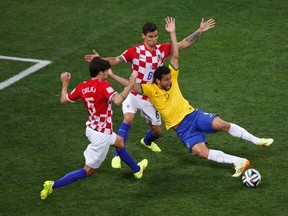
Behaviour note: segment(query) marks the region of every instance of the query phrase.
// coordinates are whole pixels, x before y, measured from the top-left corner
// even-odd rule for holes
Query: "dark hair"
[[[157,30],[157,26],[153,23],[147,23],[143,26],[142,33],[145,35],[150,32],[153,32]]]
[[[111,67],[110,63],[109,62],[109,61],[99,58],[101,57],[96,57],[94,58],[93,58],[89,65],[89,70],[91,78],[92,77],[96,77],[100,71],[103,72],[106,70],[110,69]]]
[[[161,67],[158,67],[155,71],[153,75],[153,82],[156,83],[156,79],[157,79],[161,80],[163,75],[171,74],[170,73],[170,69],[168,67],[164,66],[159,66]]]

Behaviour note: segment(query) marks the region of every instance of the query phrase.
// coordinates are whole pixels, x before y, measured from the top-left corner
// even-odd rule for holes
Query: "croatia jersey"
[[[86,125],[93,129],[105,134],[112,134],[113,130],[112,117],[113,114],[112,109],[112,104],[111,97],[117,93],[111,86],[107,81],[103,80],[101,81],[96,79],[92,79],[81,83],[77,86],[74,90],[67,94],[67,98],[70,102],[74,102],[79,99],[81,99],[85,106],[88,112],[89,117],[86,123]]]
[[[137,70],[138,74],[137,79],[136,78],[136,83],[144,84],[147,83],[152,83],[153,81],[153,76],[154,72],[158,67],[163,65],[164,60],[170,55],[170,50],[171,44],[167,43],[162,43],[164,44],[157,44],[152,52],[143,44],[128,48],[125,52],[121,55],[126,62],[130,62],[132,64],[131,66],[132,72]],[[133,94],[136,95],[136,93],[132,91]]]

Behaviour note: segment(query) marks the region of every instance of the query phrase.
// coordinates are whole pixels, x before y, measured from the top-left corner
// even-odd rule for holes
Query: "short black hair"
[[[100,71],[105,72],[103,71],[107,70],[111,68],[110,62],[99,57],[94,57],[96,58],[93,58],[89,65],[89,70],[91,78],[92,77],[96,77],[99,73]]]
[[[162,66],[158,67],[154,72],[153,77],[153,82],[156,83],[156,79],[157,79],[161,80],[163,75],[171,74],[170,73],[170,69],[168,67],[164,66]]]
[[[156,24],[149,22],[147,23],[143,26],[142,33],[145,35],[150,32],[153,32],[157,30],[158,29],[156,25]]]

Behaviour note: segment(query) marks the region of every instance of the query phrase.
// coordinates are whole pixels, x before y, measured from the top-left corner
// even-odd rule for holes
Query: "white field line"
[[[16,61],[31,62],[37,63],[16,75],[0,83],[0,90],[1,90],[9,86],[27,76],[37,71],[51,63],[52,63],[51,61],[34,59],[26,58],[21,58],[6,56],[1,56],[0,54],[0,59]]]

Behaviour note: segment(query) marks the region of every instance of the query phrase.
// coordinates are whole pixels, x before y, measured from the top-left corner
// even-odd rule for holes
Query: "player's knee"
[[[122,137],[118,135],[117,134],[116,140],[113,146],[118,150],[119,150],[123,149],[125,145],[124,142],[123,137]]]
[[[193,154],[196,155],[201,158],[207,159],[208,157],[208,153],[204,151],[200,151],[196,152],[193,151]]]
[[[124,148],[124,143],[119,143],[121,144],[114,145],[117,150],[120,150]]]
[[[225,131],[228,132],[231,126],[230,123],[227,122],[222,120],[220,124],[221,131]]]
[[[225,132],[229,131],[231,125],[229,125],[231,124],[227,122],[218,117],[216,117],[212,124],[213,125],[213,129],[216,131],[227,131]]]
[[[134,114],[130,113],[128,113],[124,115],[124,122],[130,125],[132,125],[134,120]]]
[[[201,146],[194,145],[192,148],[192,153],[197,156],[201,158],[203,158],[207,159],[209,154],[209,150],[206,146],[205,144]]]

